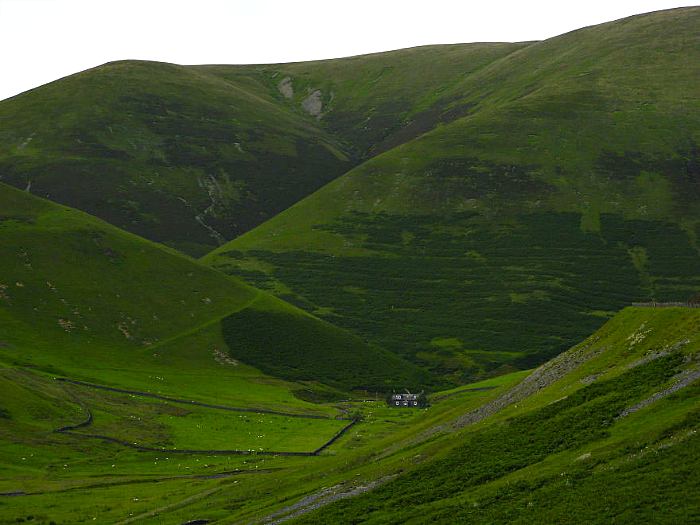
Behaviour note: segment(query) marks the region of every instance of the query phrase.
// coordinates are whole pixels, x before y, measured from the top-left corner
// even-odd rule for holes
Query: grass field
[[[348,424],[348,420],[338,420],[329,415],[324,419],[295,417],[257,412],[239,412],[152,399],[138,395],[99,391],[93,388],[70,385],[69,390],[92,412],[93,420],[89,426],[75,430],[73,434],[92,434],[103,435],[143,446],[166,449],[264,451],[299,452],[312,452],[320,447],[342,428]],[[249,410],[250,400],[244,399],[237,408]],[[344,417],[343,412],[336,412],[337,417]]]
[[[237,512],[260,511],[272,490],[276,502],[292,501],[304,483],[326,483],[329,472],[332,479],[346,477],[347,473],[362,465],[372,466],[366,462],[387,444],[403,439],[417,428],[432,424],[464,404],[439,405],[430,413],[385,408],[384,402],[369,398],[363,402],[342,403],[346,410],[360,410],[365,416],[364,421],[321,456],[308,458],[283,457],[168,454],[135,451],[96,440],[84,441],[71,436],[52,435],[52,453],[40,442],[28,446],[27,441],[2,447],[3,482],[0,491],[24,490],[31,495],[0,500],[0,516],[12,522],[16,517],[37,516],[38,522],[63,521],[70,515],[75,522],[97,519],[113,522],[178,501],[210,489],[234,489],[234,493],[215,504],[215,514],[225,516]],[[187,433],[186,421],[191,420],[190,439],[200,431],[196,427],[202,419],[192,418],[193,414],[179,416],[181,426],[174,429],[170,415],[152,420],[153,411],[142,406],[142,401],[110,395],[88,402],[88,406],[101,406],[112,412],[128,407],[127,420],[133,407],[142,421],[120,421],[118,428],[128,431],[148,427],[150,435],[161,420],[175,436],[181,428]],[[234,414],[235,425],[219,428],[223,433],[203,438],[213,443],[226,443],[235,437],[245,439],[252,428],[268,431],[268,443],[275,438],[261,421],[271,420],[269,415],[242,425],[237,422],[251,416]],[[328,420],[299,420],[291,423],[310,423],[306,447],[323,432],[323,425],[347,423]],[[176,523],[180,516],[196,515],[196,499],[179,512],[176,507],[158,518],[168,523]],[[209,476],[232,471],[244,471],[216,479],[201,479],[194,476]],[[74,408],[68,416],[81,421],[82,412]],[[208,508],[218,492],[201,500]],[[157,411],[183,410],[158,404]],[[98,410],[95,414],[95,426],[104,413]],[[85,395],[86,389],[76,388],[75,393]],[[479,398],[473,398],[470,405],[476,406]],[[92,425],[80,431],[92,431]],[[282,426],[289,426],[288,421],[281,421]],[[295,438],[302,440],[303,432]]]

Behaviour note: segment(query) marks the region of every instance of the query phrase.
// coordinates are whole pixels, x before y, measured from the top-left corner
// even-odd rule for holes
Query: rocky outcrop
[[[575,348],[556,357],[536,369],[520,383],[496,399],[482,406],[455,419],[448,426],[455,430],[476,423],[496,413],[510,405],[518,402],[535,394],[572,372],[585,362],[597,356],[610,347],[599,347],[592,342],[579,348]]]
[[[621,419],[645,407],[650,404],[679,390],[689,385],[700,378],[700,372],[699,368],[694,370],[686,370],[676,375],[673,379],[675,382],[670,388],[657,392],[650,397],[637,404],[626,409],[618,415],[615,419]]]
[[[288,99],[292,99],[294,94],[293,87],[293,82],[291,77],[284,77],[280,82],[277,87],[280,92],[284,97]]]
[[[313,90],[309,89],[309,96],[301,103],[302,107],[306,112],[315,117],[320,118],[323,107],[323,102],[322,100],[323,94],[321,90]]]

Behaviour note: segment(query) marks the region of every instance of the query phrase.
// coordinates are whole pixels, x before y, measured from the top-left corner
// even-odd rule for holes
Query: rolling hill
[[[150,376],[171,371],[172,388],[177,388],[178,378],[193,364],[200,381],[210,376],[211,386],[230,380],[228,367],[216,361],[232,358],[287,379],[325,382],[342,389],[428,386],[435,378],[378,346],[373,346],[288,304],[205,267],[179,253],[120,230],[85,213],[38,198],[5,185],[0,185],[0,276],[0,315],[3,327],[0,357],[7,366],[27,367],[77,379],[129,386],[152,386]]]
[[[407,141],[369,159],[279,215],[202,258],[213,267],[242,278],[437,373],[458,381],[535,366],[558,354],[601,325],[614,312],[634,301],[684,301],[700,287],[700,220],[699,94],[696,80],[700,67],[691,34],[700,21],[699,8],[685,8],[641,15],[568,33],[542,42],[495,48],[475,69],[460,70],[450,85],[441,85],[440,98],[445,104],[432,121],[436,127],[410,139],[415,122],[403,112]],[[342,82],[330,83],[338,106],[361,107],[355,90],[343,100]],[[283,78],[304,79],[302,63],[280,71]],[[425,53],[458,53],[458,48],[421,50]],[[342,70],[340,61],[325,65],[330,72]],[[398,68],[385,79],[399,85]],[[332,107],[323,118],[332,127]],[[400,130],[385,136],[400,137]]]
[[[700,288],[700,119],[696,33],[700,8],[686,8],[633,17],[537,42],[433,46],[330,61],[252,66],[183,66],[135,61],[110,63],[0,102],[0,523],[268,523],[290,519],[297,523],[622,522],[689,523],[700,519],[697,461],[700,457],[700,309],[676,307],[627,307],[632,301],[684,301]],[[429,408],[404,410],[387,406],[383,393],[406,390],[428,389]],[[243,233],[198,261],[182,252],[196,256]]]
[[[2,102],[0,112],[0,180],[34,194],[91,213],[119,227],[191,254],[202,254],[271,217],[358,163],[346,147],[304,114],[295,114],[270,95],[267,80],[254,70],[239,81],[225,80],[198,69],[154,62],[126,61],[107,64],[60,80]]]
[[[451,46],[433,46],[331,61],[257,66],[185,66],[132,60],[109,63],[38,88],[0,103],[0,163],[0,181],[97,216],[121,228],[194,255],[201,255],[267,220],[369,157],[465,113],[469,107],[447,107],[451,102],[440,94],[464,76],[526,44],[470,44]]]
[[[293,523],[328,523],[334,521],[360,523],[482,523],[633,522],[682,523],[698,519],[698,474],[692,463],[700,451],[698,389],[698,309],[627,309],[618,314],[596,333],[538,369],[506,393],[440,427],[441,434],[431,446],[415,447],[412,452],[418,463],[374,490],[303,515]]]
[[[0,181],[96,215],[120,227],[197,256],[238,235],[203,259],[216,268],[237,276],[446,378],[460,382],[537,364],[558,353],[600,325],[614,311],[636,300],[683,300],[700,286],[697,206],[700,195],[698,176],[697,60],[691,35],[697,24],[698,8],[684,8],[647,14],[587,28],[541,42],[466,44],[424,47],[327,61],[251,66],[186,66],[134,61],[112,62],[0,103]],[[322,186],[312,197],[292,205]]]

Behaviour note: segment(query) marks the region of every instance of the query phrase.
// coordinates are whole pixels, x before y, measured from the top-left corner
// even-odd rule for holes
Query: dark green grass
[[[338,141],[309,120],[295,114],[269,97],[266,86],[256,82],[245,87],[186,67],[149,62],[125,61],[108,64],[58,81],[0,103],[1,121],[14,124],[0,127],[0,177],[4,182],[87,212],[127,230],[198,256],[223,242],[243,233],[298,201],[357,164],[346,155]]]
[[[683,470],[669,488],[653,490],[656,482],[674,478],[666,467],[685,452],[697,456],[697,439],[693,438],[680,447],[680,451],[657,459],[648,459],[602,476],[592,473],[590,464],[568,468],[564,479],[549,478],[521,482],[513,487],[507,486],[478,501],[476,505],[450,506],[449,512],[432,503],[456,498],[469,490],[535,464],[552,455],[603,440],[609,436],[617,415],[627,406],[639,400],[669,379],[683,362],[683,355],[675,354],[639,366],[613,379],[603,380],[579,390],[564,399],[480,432],[470,434],[463,445],[456,448],[448,455],[397,479],[368,494],[329,506],[308,518],[300,518],[299,523],[324,523],[351,514],[351,522],[404,523],[419,518],[444,523],[451,522],[455,519],[475,519],[483,522],[513,516],[524,522],[530,517],[530,509],[521,507],[523,498],[534,504],[533,514],[541,517],[552,516],[557,521],[567,515],[567,501],[576,494],[575,488],[580,483],[583,489],[580,497],[594,497],[595,492],[609,483],[615,486],[613,494],[645,492],[647,486],[652,488],[651,494],[642,494],[635,509],[622,502],[609,508],[600,516],[655,516],[660,511],[661,493],[668,495],[673,503],[663,501],[663,507],[680,504],[680,486],[692,481],[696,476],[685,477],[690,469]],[[692,496],[672,516],[695,516],[700,510]],[[697,422],[693,412],[685,421],[669,428],[666,434],[697,426]],[[628,471],[651,470],[651,476],[636,480],[642,486],[633,487]],[[563,483],[575,486],[559,493],[554,502],[543,502],[549,494],[559,489]],[[585,514],[593,517],[606,506],[599,502]],[[607,496],[605,502],[614,498]]]
[[[350,334],[329,323],[320,323],[310,317],[293,313],[272,312],[248,308],[222,319],[223,335],[232,356],[256,367],[268,374],[294,381],[319,381],[345,390],[360,389],[386,391],[397,388],[402,389],[436,388],[445,384],[427,372],[380,347],[366,344],[358,337]]]
[[[491,225],[473,211],[442,216],[428,215],[350,214],[318,228],[344,237],[359,246],[375,251],[375,256],[333,256],[305,251],[274,252],[261,250],[224,253],[232,265],[220,269],[256,284],[273,287],[276,280],[285,283],[293,292],[281,296],[290,302],[441,374],[466,380],[505,364],[531,369],[564,350],[604,323],[607,312],[615,311],[635,301],[685,301],[700,282],[700,261],[686,233],[673,224],[659,221],[625,221],[618,215],[602,214],[599,232],[582,232],[580,214],[547,212],[518,215],[509,224]],[[236,262],[254,258],[274,266],[271,272],[236,271]],[[630,250],[642,250],[647,256],[643,267],[636,268]],[[457,346],[438,349],[431,341],[442,338],[456,339]]]

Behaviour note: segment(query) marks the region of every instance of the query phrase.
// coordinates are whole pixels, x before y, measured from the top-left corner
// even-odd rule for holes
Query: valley
[[[700,8],[688,7],[639,15],[534,42],[437,45],[330,60],[286,64],[189,66],[134,60],[110,62],[0,102],[0,524],[137,523],[193,524],[316,523],[692,523],[700,520],[700,394],[700,117],[696,34]],[[428,406],[399,408],[387,402],[392,394],[418,393]]]
[[[318,456],[289,456],[254,450],[247,454],[163,452],[133,449],[104,440],[86,440],[52,431],[67,419],[78,422],[84,417],[81,410],[54,381],[29,371],[2,370],[4,404],[10,416],[2,427],[16,432],[2,447],[3,478],[0,493],[24,493],[0,499],[0,515],[10,518],[28,516],[47,522],[117,521],[138,517],[145,522],[183,523],[194,518],[226,522],[251,522],[254,516],[281,519],[293,513],[303,522],[347,521],[348,515],[378,523],[420,520],[427,514],[437,521],[458,512],[482,522],[514,512],[532,516],[570,515],[573,498],[588,497],[577,512],[589,513],[605,504],[610,515],[669,516],[668,522],[692,516],[695,484],[691,458],[697,453],[697,397],[699,309],[687,308],[637,308],[626,308],[592,336],[532,373],[521,372],[431,396],[431,407],[421,410],[390,408],[370,395],[355,401],[340,400],[320,406],[362,412],[362,420]],[[243,426],[237,431],[220,417],[211,417],[192,407],[74,385],[70,387],[94,412],[94,421],[79,432],[92,432],[91,425],[144,439],[171,439],[180,448],[184,434],[199,444],[243,443],[248,432],[284,440],[284,432],[294,439],[297,449],[308,448],[323,432],[318,424],[334,419],[308,419],[310,434],[282,417],[284,430],[267,415],[231,414],[232,421]],[[52,406],[50,414],[20,413],[19,406]],[[609,494],[602,502],[585,494],[598,494],[602,485]],[[689,469],[662,467],[680,459]],[[626,489],[634,491],[634,507],[623,494]],[[183,418],[192,420],[184,427],[171,421]],[[639,483],[656,490],[639,491]],[[197,435],[199,424],[206,435]]]

